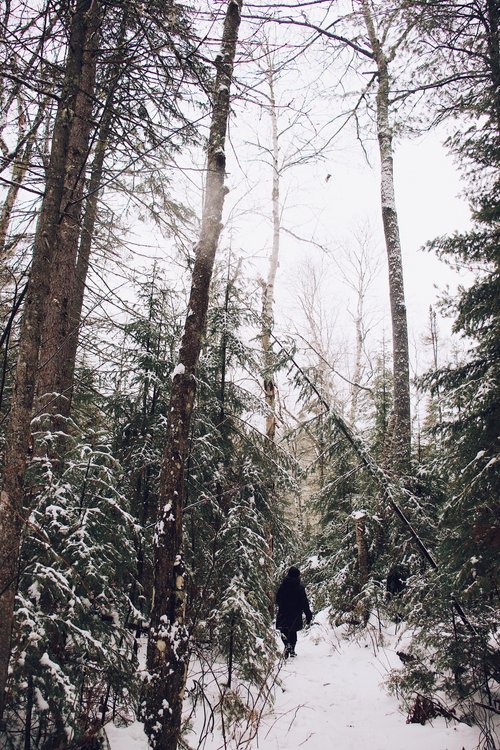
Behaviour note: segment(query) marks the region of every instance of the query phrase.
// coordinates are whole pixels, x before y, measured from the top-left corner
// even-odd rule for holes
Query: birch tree
[[[353,312],[348,307],[350,316],[354,324],[354,334],[355,338],[354,357],[352,368],[352,381],[350,385],[350,413],[349,417],[351,425],[355,425],[359,410],[359,399],[362,391],[370,391],[367,387],[362,384],[366,377],[366,347],[367,337],[373,326],[373,316],[368,309],[367,300],[370,289],[379,270],[379,262],[373,247],[374,243],[368,226],[360,228],[354,232],[354,243],[339,247],[340,257],[338,261],[334,257],[334,262],[345,284],[353,292],[355,303]]]
[[[193,269],[188,311],[180,347],[179,362],[173,374],[165,449],[161,470],[159,494],[159,510],[154,539],[154,596],[147,656],[149,678],[146,697],[145,726],[152,747],[164,750],[176,750],[179,739],[188,662],[188,634],[185,622],[185,573],[182,550],[184,480],[189,448],[189,434],[196,392],[196,371],[199,359],[208,306],[210,283],[220,234],[222,213],[226,189],[224,184],[226,160],[225,151],[226,134],[230,108],[230,93],[243,0],[229,0],[225,16],[220,56],[216,60],[216,74],[212,115],[208,144],[206,185],[200,232]]]
[[[262,346],[264,357],[264,391],[267,410],[266,417],[266,435],[269,440],[274,442],[276,430],[276,386],[273,371],[271,340],[274,316],[273,311],[275,282],[279,263],[281,210],[280,203],[280,176],[279,153],[278,120],[275,91],[275,75],[271,53],[267,44],[266,55],[268,63],[267,78],[269,89],[269,111],[271,122],[272,143],[271,147],[272,167],[272,248],[269,260],[269,267],[267,279],[263,284],[262,307]]]
[[[305,4],[306,10],[300,10],[300,15],[279,16],[279,12],[267,17],[266,21],[278,24],[292,24],[308,31],[308,45],[321,38],[329,41],[333,49],[355,53],[355,58],[375,62],[376,72],[369,71],[369,83],[364,83],[355,105],[345,116],[344,125],[351,119],[358,123],[358,112],[375,80],[377,85],[376,106],[376,124],[381,164],[381,182],[380,186],[383,224],[388,261],[391,315],[393,335],[393,364],[394,376],[390,455],[394,470],[403,474],[409,467],[411,444],[411,428],[408,338],[399,229],[394,190],[393,161],[393,129],[391,123],[391,83],[389,68],[401,43],[406,37],[406,29],[402,30],[401,36],[385,50],[384,45],[388,31],[393,31],[389,24],[379,39],[380,31],[376,26],[376,18],[371,0],[358,0],[354,7],[360,9],[362,20],[367,32],[367,45],[359,34],[358,19],[358,13],[337,16],[331,21],[330,8],[318,16],[316,3]],[[355,69],[352,59],[346,63],[346,71]],[[340,33],[343,25],[347,33]]]
[[[381,176],[380,189],[383,225],[388,262],[393,351],[393,410],[390,437],[391,442],[390,453],[392,468],[403,473],[409,469],[411,445],[411,425],[408,332],[403,274],[403,269],[398,217],[395,198],[393,159],[393,131],[390,119],[390,82],[389,65],[396,53],[397,45],[393,46],[389,53],[385,51],[379,37],[370,0],[362,0],[362,11],[377,73],[376,119],[380,158]]]

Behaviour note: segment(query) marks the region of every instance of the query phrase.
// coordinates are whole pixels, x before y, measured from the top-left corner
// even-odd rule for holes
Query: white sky
[[[390,340],[390,328],[386,257],[380,210],[378,149],[376,142],[368,143],[371,165],[367,163],[355,139],[332,151],[325,160],[293,168],[285,173],[282,185],[283,227],[305,239],[300,243],[283,230],[281,238],[280,265],[277,276],[275,309],[277,328],[288,331],[302,326],[303,318],[297,304],[297,294],[309,266],[320,268],[325,281],[323,303],[329,309],[337,331],[332,336],[340,342],[354,337],[354,328],[346,309],[354,304],[352,294],[342,281],[331,256],[339,258],[337,246],[354,242],[353,236],[359,228],[368,225],[372,238],[373,253],[379,260],[378,275],[369,291],[367,307],[371,319],[379,322],[373,332],[372,345],[377,346],[383,336]],[[400,222],[410,342],[418,344],[428,325],[429,304],[435,305],[440,289],[456,286],[461,278],[433,254],[420,250],[423,244],[437,236],[466,228],[469,223],[469,213],[466,201],[461,195],[463,188],[453,161],[441,144],[444,133],[433,132],[396,145],[394,158],[396,185],[396,200]],[[266,276],[272,239],[270,167],[253,161],[251,152],[247,163],[232,126],[232,144],[244,173],[244,178],[234,161],[232,152],[228,154],[228,185],[230,189],[225,212],[226,230],[222,242],[230,242],[248,259],[256,274]],[[269,138],[265,116],[258,125],[261,139]],[[439,324],[445,338],[449,335],[450,322],[445,320]]]
[[[354,327],[349,313],[355,302],[342,278],[332,258],[340,260],[338,246],[349,244],[360,227],[369,226],[374,256],[379,260],[379,272],[368,293],[367,308],[373,328],[368,348],[377,350],[383,337],[390,342],[390,326],[387,269],[380,210],[378,146],[373,133],[364,132],[364,145],[370,160],[368,164],[352,127],[347,127],[319,158],[284,171],[281,184],[282,224],[280,262],[275,291],[276,330],[292,333],[296,328],[304,332],[304,319],[296,300],[309,268],[319,269],[324,282],[322,304],[333,325],[332,339],[346,352],[344,364],[347,376],[354,338]],[[401,137],[395,144],[396,203],[399,215],[411,352],[422,348],[421,339],[427,328],[429,305],[436,303],[439,288],[458,285],[459,276],[434,256],[420,249],[427,240],[468,227],[469,214],[458,172],[442,144],[446,134],[443,127],[412,140]],[[267,93],[265,81],[255,88],[256,64],[251,62],[237,68],[238,82],[230,125],[227,153],[227,195],[224,216],[225,229],[221,239],[220,256],[227,245],[246,260],[243,270],[253,277],[266,276],[272,239],[271,214],[271,167],[256,144],[269,148],[271,136],[269,114],[259,103],[258,91]],[[276,83],[280,128],[285,128],[295,117],[298,123],[279,140],[283,159],[295,151],[300,157],[308,148],[302,145],[316,129],[324,140],[338,127],[340,114],[349,106],[337,92],[338,69],[321,69],[321,54],[300,58]],[[201,216],[202,153],[197,152],[190,163],[188,154],[178,158],[191,169],[183,174],[174,171],[174,197],[183,200]],[[171,265],[172,243],[149,232],[141,225],[135,225],[134,243],[146,242],[144,255],[163,257],[170,274],[182,274],[182,269]],[[438,325],[443,336],[442,353],[444,357],[451,322],[443,321]],[[421,350],[415,367],[421,372],[429,363],[426,352]],[[356,77],[343,82],[343,87],[358,85]],[[305,240],[301,242],[287,234],[287,229]],[[190,285],[187,273],[183,285]]]

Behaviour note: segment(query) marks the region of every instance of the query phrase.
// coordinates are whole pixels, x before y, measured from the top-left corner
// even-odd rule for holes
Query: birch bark
[[[353,384],[351,388],[350,423],[354,426],[358,410],[359,384],[361,380],[362,370],[362,357],[364,340],[363,321],[363,298],[362,289],[358,289],[358,293],[357,306],[355,318],[355,355],[353,375]]]
[[[272,207],[273,239],[267,280],[263,287],[262,318],[262,346],[264,357],[264,377],[263,384],[267,410],[266,417],[266,435],[269,440],[274,442],[276,430],[276,416],[275,412],[276,400],[276,385],[272,371],[271,336],[273,325],[273,318],[274,290],[279,258],[280,240],[280,182],[278,129],[274,81],[274,72],[271,58],[268,53],[269,63],[268,76],[270,111],[272,134],[272,166],[273,170],[272,187]]]
[[[145,726],[151,747],[157,750],[176,750],[181,730],[182,709],[188,663],[188,633],[185,623],[185,572],[182,553],[184,477],[189,447],[189,434],[196,391],[196,373],[205,327],[210,285],[215,256],[222,227],[221,220],[225,194],[225,141],[230,108],[230,93],[243,0],[228,0],[220,55],[216,61],[217,68],[211,126],[209,136],[205,196],[199,240],[194,264],[188,311],[180,348],[179,362],[173,378],[164,455],[161,469],[159,493],[159,510],[154,539],[154,595],[147,658],[149,681],[146,689]]]
[[[378,83],[376,102],[377,116],[377,132],[381,164],[381,195],[382,215],[388,263],[393,349],[393,408],[390,453],[390,463],[394,471],[403,473],[409,468],[411,444],[411,428],[408,337],[401,248],[398,219],[395,200],[392,140],[392,129],[389,116],[390,105],[389,94],[390,90],[389,61],[378,38],[370,5],[368,0],[362,0],[362,10],[374,59],[377,67]]]

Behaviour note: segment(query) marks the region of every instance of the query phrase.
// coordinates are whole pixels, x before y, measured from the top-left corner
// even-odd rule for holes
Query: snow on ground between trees
[[[316,616],[312,627],[298,634],[297,658],[281,662],[275,692],[275,703],[263,714],[257,737],[243,746],[248,750],[324,750],[333,746],[338,750],[453,750],[476,750],[480,742],[480,729],[438,718],[424,725],[406,723],[406,715],[401,709],[396,698],[388,693],[385,683],[390,670],[402,666],[396,651],[403,648],[401,640],[402,628],[391,625],[382,629],[383,645],[376,643],[376,632],[368,628],[358,639],[348,640],[342,638],[346,627],[330,628],[326,611]],[[106,730],[112,750],[148,750],[147,740],[140,723],[136,722],[127,727],[108,726]],[[219,726],[199,745],[202,724],[201,709],[186,739],[190,747],[205,750],[222,750],[225,746]],[[227,748],[237,748],[236,744],[228,738]]]

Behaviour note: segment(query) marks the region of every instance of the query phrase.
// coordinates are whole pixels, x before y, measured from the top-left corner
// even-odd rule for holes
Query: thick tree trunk
[[[100,7],[98,2],[90,2],[84,16],[84,35],[81,70],[78,90],[75,100],[70,133],[67,146],[65,184],[53,253],[49,295],[47,299],[39,360],[40,366],[37,389],[41,407],[56,416],[53,427],[64,430],[64,420],[60,420],[60,416],[67,417],[70,409],[70,399],[74,368],[73,342],[78,325],[74,318],[77,293],[83,294],[78,288],[76,266],[81,230],[81,219],[86,170],[90,149],[90,139],[93,128],[92,118],[98,45],[99,39]]]
[[[3,476],[3,485],[0,497],[0,537],[2,544],[0,555],[0,720],[3,712],[10,648],[21,536],[25,520],[23,504],[23,480],[30,440],[30,427],[38,367],[39,350],[49,288],[50,276],[53,266],[53,252],[57,242],[61,208],[67,203],[66,188],[67,159],[76,103],[80,90],[85,48],[89,29],[86,20],[91,0],[78,2],[72,21],[67,57],[65,78],[55,121],[45,191],[37,226],[33,250],[33,256],[20,333],[19,350],[10,415],[6,433],[6,445]]]
[[[176,750],[181,729],[182,709],[188,662],[188,635],[185,623],[185,573],[182,555],[184,476],[188,454],[190,425],[196,390],[196,373],[205,327],[210,285],[216,251],[222,226],[221,222],[225,191],[225,140],[230,107],[230,92],[241,14],[242,0],[229,0],[224,25],[221,53],[217,63],[212,120],[209,137],[206,186],[201,228],[194,266],[188,312],[182,339],[178,365],[173,377],[165,449],[160,478],[158,519],[154,539],[154,597],[147,660],[150,680],[147,687],[145,725],[151,746],[159,750]]]
[[[74,269],[73,295],[68,301],[70,313],[67,321],[68,329],[66,337],[61,343],[61,357],[65,363],[60,373],[59,392],[65,396],[60,403],[61,412],[65,417],[70,414],[74,385],[74,378],[84,297],[97,216],[100,188],[102,183],[105,157],[108,151],[108,145],[115,112],[113,106],[118,85],[124,69],[120,53],[124,45],[127,21],[127,14],[125,9],[116,47],[116,58],[120,61],[112,65],[109,88],[101,119],[97,141],[95,146],[90,178],[85,188],[86,196],[79,240],[78,255]]]
[[[61,341],[60,357],[66,362],[60,374],[58,385],[54,384],[53,388],[48,387],[48,390],[57,390],[64,396],[59,405],[60,413],[67,417],[70,413],[74,384],[74,377],[79,339],[79,333],[87,278],[99,199],[99,188],[102,179],[103,165],[109,132],[101,132],[96,148],[88,190],[89,194],[86,200],[77,260],[73,270],[74,278],[72,285],[72,297],[67,300],[70,312],[67,321],[67,329],[66,338]]]
[[[276,429],[276,386],[272,370],[271,337],[274,317],[273,310],[275,281],[278,267],[280,243],[280,189],[279,150],[277,116],[274,86],[274,74],[271,58],[269,54],[269,64],[268,75],[270,110],[272,133],[272,164],[273,168],[272,191],[272,207],[273,239],[267,280],[263,287],[262,320],[262,346],[264,357],[264,379],[263,384],[267,411],[266,416],[266,435],[269,440],[274,442]]]
[[[497,0],[487,0],[488,36],[488,42],[489,64],[491,73],[492,89],[493,93],[492,100],[493,104],[492,109],[492,118],[494,118],[497,130],[500,132],[500,8]]]
[[[397,211],[395,202],[392,141],[392,130],[389,120],[389,83],[388,62],[377,36],[370,7],[368,0],[363,0],[363,13],[378,73],[377,110],[377,132],[381,164],[381,194],[382,214],[388,263],[393,347],[393,415],[391,435],[391,466],[397,473],[403,473],[408,469],[410,461],[411,433],[408,336],[401,249]]]
[[[68,301],[70,313],[68,317],[66,338],[61,341],[61,356],[66,362],[59,375],[59,392],[65,396],[60,402],[61,413],[66,417],[70,413],[73,394],[75,368],[86,283],[89,268],[92,245],[95,229],[99,199],[99,189],[102,183],[104,164],[114,114],[112,105],[118,79],[120,73],[116,73],[111,89],[109,93],[99,129],[99,133],[95,149],[90,178],[86,189],[87,193],[83,218],[76,266],[73,267],[74,279],[72,296]]]

